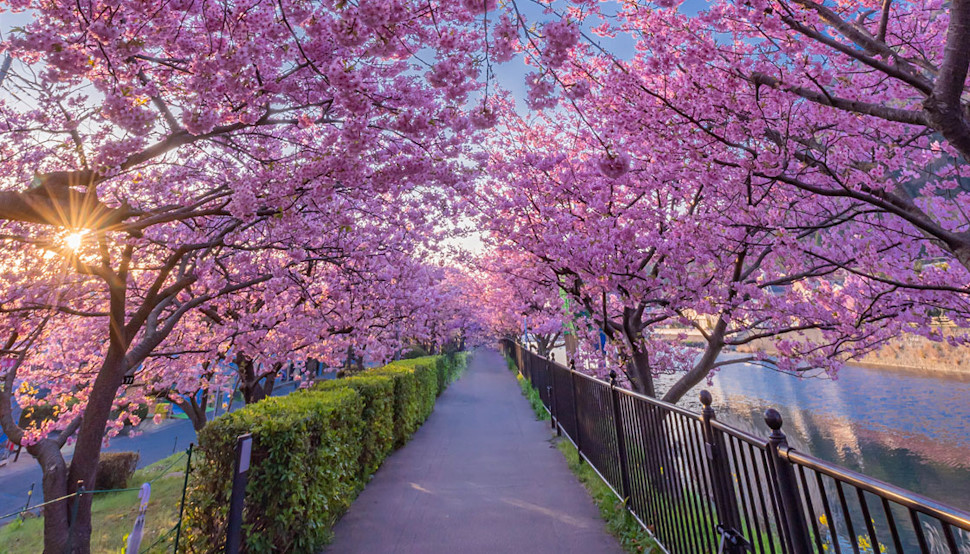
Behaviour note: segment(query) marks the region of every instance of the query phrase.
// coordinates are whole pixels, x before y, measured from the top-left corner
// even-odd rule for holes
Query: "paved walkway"
[[[475,354],[464,377],[449,387],[439,399],[435,411],[404,448],[390,456],[335,528],[335,539],[326,552],[379,554],[392,553],[436,554],[441,553],[475,554],[480,553],[619,553],[623,551],[608,532],[587,492],[568,468],[563,455],[551,444],[548,424],[537,420],[500,354],[490,349]]]

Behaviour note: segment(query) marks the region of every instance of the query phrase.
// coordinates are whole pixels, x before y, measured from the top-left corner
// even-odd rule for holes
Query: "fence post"
[[[552,427],[557,433],[557,437],[562,435],[558,420],[558,416],[557,393],[555,380],[554,365],[547,360],[544,363],[546,367],[546,372],[549,384],[547,388],[550,400],[550,418]]]
[[[795,554],[808,554],[813,552],[805,518],[800,495],[792,464],[787,458],[788,445],[786,436],[781,430],[783,423],[782,417],[778,411],[770,408],[765,413],[765,423],[773,430],[769,438],[769,444],[768,451],[774,471],[775,488],[782,511],[781,519],[785,527],[785,536],[789,546],[789,550]]]
[[[627,454],[625,443],[625,436],[619,401],[619,393],[616,387],[616,372],[611,369],[610,376],[610,394],[616,433],[616,439],[619,457],[623,500],[624,506],[628,506],[630,501],[630,481]]]
[[[725,552],[738,553],[745,553],[745,548],[739,539],[741,528],[740,514],[732,480],[730,462],[727,456],[725,445],[722,434],[714,429],[712,423],[717,418],[712,405],[712,396],[709,391],[703,389],[700,393],[700,398],[703,408],[701,420],[705,444],[705,453],[709,463],[713,488],[715,506],[718,517],[718,530],[722,536],[722,540],[727,540]]]
[[[574,419],[576,423],[576,436],[574,437],[577,450],[578,463],[582,464],[584,460],[582,452],[582,429],[579,410],[578,393],[577,391],[575,366],[574,361],[571,361],[570,375],[573,403]]]
[[[78,487],[74,495],[74,501],[71,512],[71,517],[68,529],[68,536],[66,552],[70,553],[73,552],[74,536],[74,530],[77,519],[81,497],[85,493],[83,481],[79,480],[77,483]]]
[[[23,521],[25,513],[29,508],[30,503],[32,498],[32,494],[36,483],[32,483],[27,495],[27,499],[24,507],[19,517],[20,520]]]
[[[174,552],[177,554],[180,540],[185,503],[188,480],[191,470],[191,462],[194,443],[190,443],[187,453],[187,458],[183,488],[179,511],[174,547]]]
[[[242,535],[243,511],[250,464],[252,441],[252,434],[248,433],[237,437],[235,471],[233,476],[232,489],[229,508],[225,554],[237,554],[241,551]]]
[[[531,373],[531,361],[524,346],[520,345],[519,347],[522,364],[520,368],[520,372],[530,383],[532,382]]]

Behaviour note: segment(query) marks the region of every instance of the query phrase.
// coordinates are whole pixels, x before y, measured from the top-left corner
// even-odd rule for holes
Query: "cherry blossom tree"
[[[776,195],[753,201],[746,172],[696,164],[679,154],[685,143],[670,141],[664,124],[623,129],[608,103],[592,95],[574,103],[582,107],[582,121],[568,120],[561,112],[524,122],[510,115],[505,135],[494,144],[487,216],[497,239],[510,249],[528,252],[536,264],[545,265],[548,283],[558,284],[582,305],[609,337],[619,341],[632,387],[651,396],[660,396],[653,383],[656,373],[683,371],[682,377],[661,396],[672,403],[721,366],[732,363],[769,364],[775,369],[802,374],[817,368],[833,373],[844,360],[865,354],[900,332],[904,323],[923,319],[934,298],[899,291],[899,287],[844,271],[847,253],[876,255],[869,235],[843,222],[846,212],[832,212],[827,205],[796,209]],[[658,326],[693,326],[707,343],[699,358],[668,342],[655,332]],[[752,356],[721,358],[724,348],[760,344]],[[772,342],[777,355],[768,355],[764,343]],[[807,251],[828,252],[826,257],[806,255]],[[623,157],[610,153],[622,147]]]
[[[627,124],[668,125],[671,141],[699,135],[708,139],[713,149],[705,162],[725,168],[741,168],[750,173],[751,187],[772,195],[787,187],[786,197],[834,206],[853,215],[846,221],[862,221],[881,234],[886,222],[928,251],[924,258],[947,258],[967,268],[965,187],[967,107],[965,97],[967,69],[965,7],[933,2],[873,2],[830,6],[806,1],[749,3],[723,0],[692,16],[678,10],[679,2],[627,2],[614,14],[604,14],[598,3],[583,3],[582,9],[561,4],[544,26],[520,21],[514,39],[539,69],[533,79],[532,106],[574,106],[574,99],[597,85],[611,91],[607,98]],[[891,273],[882,277],[900,286],[931,287],[918,276]],[[634,46],[626,52],[611,51],[603,42],[617,36],[626,37]],[[963,271],[955,273],[942,287],[965,293]],[[550,32],[561,21],[571,22],[573,30],[568,41]],[[617,150],[615,162],[622,163],[623,152]]]
[[[277,329],[301,327],[265,311],[237,311],[239,318],[227,317],[237,294],[272,296],[272,310],[295,305],[299,286],[313,283],[314,266],[347,264],[381,248],[363,225],[393,236],[396,226],[420,233],[430,225],[428,208],[447,205],[463,185],[465,143],[475,134],[461,108],[475,83],[476,20],[472,12],[452,3],[398,2],[168,2],[157,6],[138,1],[104,2],[91,0],[68,5],[26,1],[4,2],[4,10],[29,10],[32,22],[11,32],[0,46],[14,60],[3,81],[0,206],[5,266],[21,268],[5,275],[3,305],[9,319],[8,350],[20,361],[4,374],[0,416],[5,432],[36,457],[44,469],[44,498],[56,498],[92,486],[101,444],[114,409],[145,401],[146,386],[125,390],[126,375],[146,382],[179,380],[174,373],[156,380],[153,374],[202,364],[170,363],[175,330],[209,329],[216,313],[228,327],[255,325],[245,333],[263,335],[265,345]],[[91,495],[82,495],[75,522],[65,501],[45,508],[45,550],[64,552],[70,526],[76,551],[88,550]],[[31,387],[47,388],[43,401],[60,407],[56,418],[39,429],[19,429],[10,417],[12,396],[27,404]],[[74,459],[66,464],[59,449],[67,439],[76,440]],[[335,229],[356,238],[349,242],[330,235]]]
[[[476,288],[478,302],[485,308],[484,313],[479,319],[487,325],[492,336],[513,339],[520,337],[527,330],[530,339],[536,342],[537,354],[546,357],[550,356],[555,348],[563,345],[568,323],[571,317],[554,281],[550,281],[548,272],[523,251],[507,247],[498,240],[475,261],[481,285]]]
[[[654,263],[662,260],[681,273],[700,259],[709,264],[727,254],[718,275],[730,275],[732,266],[766,288],[783,316],[834,282],[843,301],[818,302],[815,306],[846,306],[865,316],[856,321],[826,317],[825,308],[809,319],[802,313],[777,330],[782,352],[830,368],[850,344],[861,353],[890,336],[895,325],[941,339],[927,313],[938,308],[965,322],[967,272],[960,250],[965,225],[959,151],[940,142],[930,112],[940,107],[904,92],[878,74],[889,66],[871,64],[872,48],[860,40],[873,12],[854,4],[834,11],[814,3],[716,3],[696,16],[686,16],[672,3],[623,3],[617,14],[606,14],[596,2],[554,3],[545,12],[546,21],[525,21],[519,1],[513,3],[514,32],[504,32],[506,51],[522,50],[537,69],[531,76],[528,103],[534,110],[554,110],[555,139],[536,146],[527,132],[505,151],[527,152],[507,164],[520,174],[545,172],[546,185],[528,184],[502,173],[500,178],[532,191],[519,205],[522,226],[542,229],[527,237],[561,274],[577,273],[561,257],[549,256],[575,235],[580,259],[590,248],[587,237],[601,232],[595,247],[648,255],[613,270],[630,279],[642,272],[682,297],[647,296],[656,308],[650,312],[627,288],[588,282],[587,276],[606,281],[613,258],[600,259],[571,290],[592,289],[604,323],[611,308],[623,315],[613,325],[624,337],[629,358],[660,354],[660,344],[637,349],[629,338],[644,340],[644,313],[650,324],[663,324],[675,316],[659,308],[688,304],[706,294],[689,282],[661,276]],[[960,60],[942,45],[962,41],[960,28],[948,27],[949,7],[882,3],[882,41],[888,17],[895,64],[915,50],[921,70],[935,79],[932,60]],[[654,182],[670,212],[653,218],[654,227],[633,224],[652,219],[636,212],[643,188],[629,192],[627,181]],[[617,244],[639,239],[644,231],[671,243],[675,250],[707,240],[712,248],[705,257],[674,258],[645,238],[630,246]],[[891,117],[892,109],[869,109],[858,98],[892,107],[922,105],[922,127]],[[791,340],[791,333],[805,326],[829,329],[829,347]],[[684,213],[694,215],[694,197],[708,205],[702,224],[679,231],[669,222]],[[582,130],[589,160],[576,163],[567,141]],[[746,338],[771,312],[735,319]],[[713,360],[723,340],[715,322],[709,334],[701,330]],[[627,52],[611,52],[603,42],[625,34],[635,45]],[[516,194],[500,190],[497,214],[515,204]],[[838,339],[831,329],[867,336],[866,341]],[[574,222],[556,225],[548,220],[568,209]],[[515,229],[515,218],[500,216],[496,230]],[[730,301],[720,307],[736,318],[742,311]],[[689,313],[717,316],[702,305],[688,308]],[[592,210],[565,208],[577,198]],[[778,288],[785,286],[799,294],[778,296]],[[566,111],[574,114],[567,125],[558,121]],[[916,39],[916,27],[933,37]],[[607,186],[590,184],[604,178],[614,181]],[[692,241],[686,230],[703,230]],[[848,13],[858,21],[841,26]],[[834,101],[838,94],[856,103]],[[829,30],[808,32],[812,24]],[[627,209],[629,223],[618,224]],[[739,296],[750,301],[750,289]]]

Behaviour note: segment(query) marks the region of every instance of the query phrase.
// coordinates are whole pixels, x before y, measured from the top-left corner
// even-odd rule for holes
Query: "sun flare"
[[[77,251],[81,247],[83,240],[83,234],[80,232],[73,232],[68,235],[65,240],[66,246],[72,250]]]

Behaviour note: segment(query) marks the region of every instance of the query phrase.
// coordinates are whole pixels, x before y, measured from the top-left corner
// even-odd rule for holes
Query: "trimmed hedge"
[[[418,378],[413,369],[406,367],[388,365],[382,368],[373,370],[375,374],[390,377],[393,382],[393,431],[395,448],[404,445],[420,424],[422,411],[418,389]]]
[[[439,374],[439,396],[448,385],[459,377],[467,365],[467,352],[450,352],[436,359],[435,366]]]
[[[95,480],[95,488],[99,490],[120,489],[127,487],[128,482],[135,472],[140,456],[138,452],[102,452],[99,458]]]
[[[332,527],[394,446],[402,446],[433,410],[435,400],[442,388],[455,379],[464,366],[465,356],[460,354],[399,361],[346,378],[316,384],[309,390],[267,399],[222,416],[207,425],[198,435],[200,460],[193,469],[185,518],[189,552],[209,552],[220,549],[224,543],[237,436],[252,432],[253,446],[244,515],[245,552],[311,552],[319,550],[329,539]]]
[[[445,356],[440,356],[435,361],[434,365],[437,376],[437,394],[440,395],[445,389],[449,383],[451,375],[451,367]]]
[[[365,430],[361,440],[361,452],[359,462],[359,477],[364,480],[375,471],[394,446],[394,380],[389,376],[369,373],[365,372],[351,377],[319,383],[313,387],[313,391],[329,391],[347,387],[354,389],[361,397],[363,401],[362,416]]]
[[[406,389],[401,400],[400,411],[395,414],[402,416],[397,421],[401,422],[402,428],[396,430],[395,435],[398,445],[402,445],[433,410],[436,398],[455,375],[459,368],[456,364],[447,362],[442,363],[446,356],[427,356],[413,359],[396,361],[377,371],[381,371],[395,374],[405,371],[411,372],[416,380],[415,393],[415,398],[411,397]]]
[[[251,464],[244,511],[245,552],[312,552],[327,540],[331,526],[350,503],[356,489],[362,429],[363,400],[354,389],[345,388],[326,392],[306,392],[269,398],[218,418],[203,428],[198,437],[203,460],[194,468],[186,518],[190,552],[211,552],[223,544],[234,468],[236,437],[246,433],[253,433]]]

